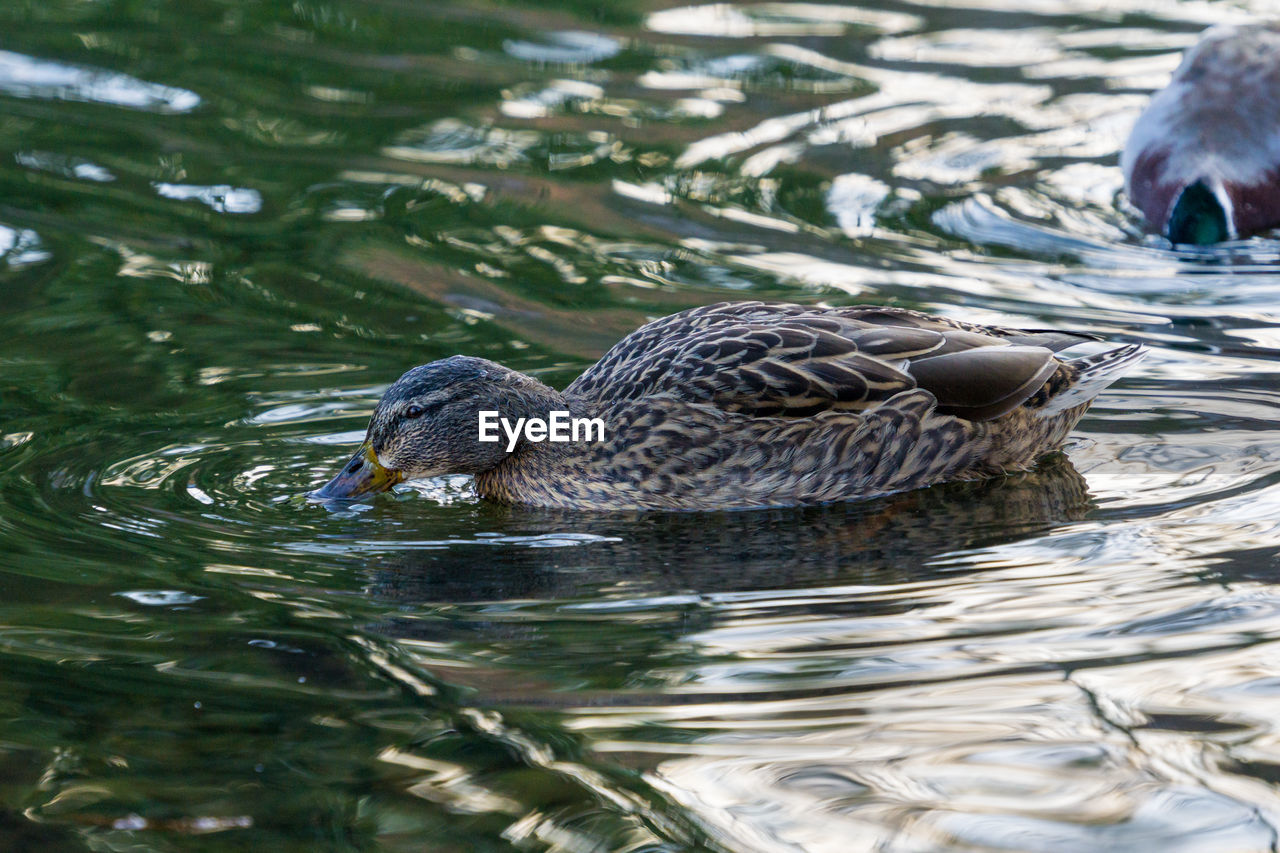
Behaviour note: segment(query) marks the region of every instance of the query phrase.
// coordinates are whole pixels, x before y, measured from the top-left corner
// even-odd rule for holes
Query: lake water
[[[1204,26],[1266,12],[1266,0],[944,0],[932,3],[663,5],[642,0],[440,0],[13,0],[0,8],[0,850],[1127,851],[1274,851],[1280,818],[1280,240],[1263,238],[1187,253],[1145,236],[1122,204],[1118,154],[1130,123]],[[1151,357],[1101,398],[1061,456],[1028,475],[832,507],[691,515],[555,513],[480,503],[463,476],[427,482],[342,512],[303,500],[349,456],[382,389],[409,366],[458,352],[488,357],[562,386],[646,317],[735,298],[891,303],[975,320],[1083,330],[1150,346]]]

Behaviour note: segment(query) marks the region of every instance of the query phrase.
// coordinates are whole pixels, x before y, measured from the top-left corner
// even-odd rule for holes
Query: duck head
[[[496,410],[503,416],[528,407],[533,399],[556,393],[532,378],[485,359],[456,356],[409,369],[387,389],[371,417],[364,442],[338,474],[313,495],[322,499],[349,499],[368,493],[388,490],[398,482],[452,473],[475,474],[494,469],[508,454],[501,442],[480,442],[478,431],[479,411]]]
[[[1168,86],[1155,94],[1133,127],[1121,159],[1128,198],[1144,215],[1148,229],[1162,233],[1173,243],[1211,244],[1280,226],[1280,22],[1211,28],[1184,56]]]

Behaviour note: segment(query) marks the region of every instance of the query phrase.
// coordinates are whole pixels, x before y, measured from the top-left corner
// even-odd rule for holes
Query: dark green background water
[[[333,850],[1275,850],[1280,815],[1280,442],[1274,430],[1280,337],[1280,242],[1263,238],[1196,254],[1170,252],[1119,208],[1118,152],[1129,124],[1203,26],[1263,12],[1265,3],[1024,0],[851,5],[779,4],[663,8],[661,3],[145,0],[10,0],[0,7],[0,850],[10,851]],[[1100,399],[1067,454],[1032,475],[823,509],[696,515],[571,515],[481,504],[463,477],[432,481],[342,513],[300,499],[345,460],[382,388],[410,365],[463,351],[564,383],[645,318],[729,297],[900,304],[981,320],[1083,329],[1152,346],[1152,358]]]

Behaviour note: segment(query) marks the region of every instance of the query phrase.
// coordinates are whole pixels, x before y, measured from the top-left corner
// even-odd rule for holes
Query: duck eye
[[[425,407],[418,405],[411,405],[405,409],[403,414],[405,418],[414,419],[420,417],[425,411]]]

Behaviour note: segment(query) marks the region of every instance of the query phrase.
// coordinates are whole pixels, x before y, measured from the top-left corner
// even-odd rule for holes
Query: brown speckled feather
[[[899,309],[871,307],[828,309],[751,302],[710,305],[656,320],[628,336],[566,389],[566,394],[590,400],[639,399],[668,392],[684,400],[709,403],[726,411],[763,416],[808,417],[827,410],[854,411],[881,404],[903,391],[922,386],[936,396],[943,410],[977,419],[999,416],[1034,395],[1060,364],[1053,359],[1051,345],[1059,348],[1088,339],[1062,333],[1034,333],[970,325]]]
[[[1076,362],[1055,359],[1053,351],[1094,338],[1066,333],[984,327],[899,309],[865,306],[831,309],[752,302],[713,304],[653,321],[625,338],[565,390],[563,397],[576,412],[602,418],[608,427],[606,443],[575,446],[531,445],[476,481],[481,493],[505,501],[597,509],[629,507],[682,509],[818,503],[897,491],[953,479],[971,479],[1030,467],[1037,458],[1059,447],[1099,389],[1056,408],[1049,405],[1088,377],[1111,376],[1139,356],[1141,347],[1126,347]]]

